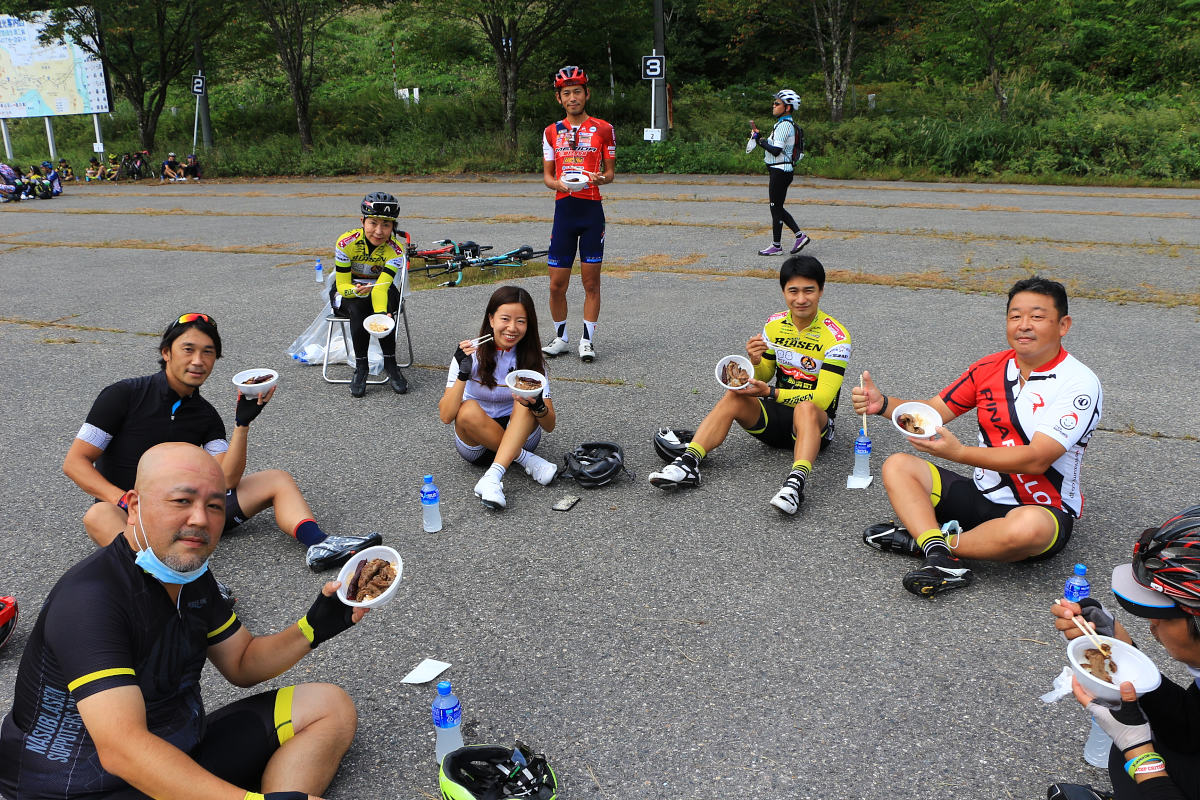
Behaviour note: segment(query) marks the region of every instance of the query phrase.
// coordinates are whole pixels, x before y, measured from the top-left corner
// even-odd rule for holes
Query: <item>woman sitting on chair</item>
[[[386,313],[395,320],[400,303],[407,269],[406,245],[395,236],[399,207],[397,199],[389,193],[376,192],[366,195],[361,204],[362,227],[343,233],[335,245],[335,285],[330,291],[330,303],[337,315],[348,317],[355,362],[355,372],[349,388],[353,397],[364,397],[367,382],[370,335],[364,327],[364,320],[373,314]],[[391,332],[379,338],[388,383],[396,393],[403,394],[407,391],[407,382],[396,361],[395,325]]]
[[[537,482],[547,486],[557,475],[556,465],[534,454],[543,433],[554,430],[556,417],[548,387],[535,398],[516,397],[504,379],[514,369],[530,369],[546,375],[544,359],[539,342],[537,318],[533,298],[522,287],[506,286],[495,290],[488,303],[478,339],[460,342],[450,366],[444,394],[438,405],[441,422],[454,425],[455,444],[460,455],[471,464],[490,465],[473,490],[486,507],[502,510],[506,505],[502,480],[509,466],[515,461]]]

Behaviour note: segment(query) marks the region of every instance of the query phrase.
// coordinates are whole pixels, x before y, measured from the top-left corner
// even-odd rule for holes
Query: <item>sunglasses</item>
[[[196,321],[203,321],[215,327],[217,324],[211,316],[201,313],[185,313],[171,323],[167,330],[167,334],[177,326]]]
[[[774,101],[772,105],[775,106],[780,106],[784,105],[782,102],[777,100],[778,101]]]

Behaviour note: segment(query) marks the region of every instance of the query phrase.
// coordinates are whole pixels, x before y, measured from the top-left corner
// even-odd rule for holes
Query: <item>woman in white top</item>
[[[461,341],[450,364],[445,391],[439,403],[439,416],[443,423],[453,424],[456,448],[465,461],[489,467],[473,491],[488,508],[503,509],[506,505],[502,480],[509,466],[515,461],[538,483],[548,486],[558,474],[556,465],[534,454],[543,433],[555,429],[556,416],[548,385],[543,393],[535,398],[516,397],[505,383],[505,376],[514,369],[530,369],[546,375],[545,363],[539,342],[537,318],[533,299],[526,290],[511,285],[496,289],[489,300],[479,335],[493,337],[475,347],[474,340]]]
[[[779,255],[784,253],[781,243],[782,228],[785,224],[796,236],[789,252],[794,255],[809,243],[810,239],[798,226],[791,214],[784,209],[787,191],[794,177],[794,165],[803,151],[803,138],[792,116],[800,108],[801,98],[791,89],[782,89],[773,96],[772,113],[776,120],[770,136],[763,136],[752,120],[751,140],[765,151],[764,161],[768,168],[769,180],[768,194],[772,223],[773,244],[758,252],[763,256]]]

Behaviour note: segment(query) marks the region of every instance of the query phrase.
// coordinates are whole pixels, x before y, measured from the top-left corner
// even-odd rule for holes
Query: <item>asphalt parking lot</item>
[[[62,572],[93,549],[79,521],[89,501],[60,471],[61,461],[100,387],[155,370],[157,335],[180,312],[205,311],[218,319],[226,353],[202,391],[232,421],[234,372],[265,365],[282,372],[278,394],[251,429],[249,468],[291,471],[327,531],[379,532],[405,557],[404,579],[394,603],[319,649],[271,685],[324,679],[344,686],[359,704],[360,733],[327,797],[437,797],[430,707],[435,688],[398,683],[425,656],[449,662],[470,743],[525,741],[549,757],[569,798],[1039,798],[1053,779],[1107,785],[1107,776],[1081,761],[1089,722],[1073,700],[1047,706],[1037,700],[1066,662],[1047,610],[1077,560],[1090,566],[1094,594],[1114,606],[1105,576],[1129,555],[1136,533],[1199,499],[1200,193],[1188,190],[797,181],[788,206],[814,240],[807,250],[831,271],[822,304],[854,337],[849,377],[867,368],[888,394],[928,398],[976,358],[1005,347],[1002,288],[1035,271],[1065,282],[1073,298],[1067,348],[1098,374],[1104,387],[1104,416],[1084,464],[1085,513],[1065,554],[1034,565],[979,564],[976,585],[926,602],[903,591],[899,579],[913,562],[864,548],[860,529],[891,514],[882,486],[847,491],[855,426],[844,387],[837,442],[818,459],[801,515],[786,519],[767,505],[791,461],[737,431],[705,462],[703,486],[667,496],[645,481],[659,463],[649,439],[659,425],[694,427],[719,396],[712,364],[742,346],[782,304],[773,261],[754,254],[769,241],[765,177],[623,176],[605,191],[608,222],[604,300],[593,365],[566,355],[549,363],[559,423],[538,451],[553,461],[584,440],[616,439],[633,475],[591,492],[561,482],[541,488],[516,470],[504,480],[510,508],[490,513],[470,493],[479,473],[461,461],[435,411],[454,344],[477,331],[491,286],[416,291],[409,305],[416,354],[405,397],[376,386],[360,401],[283,352],[320,310],[312,259],[331,263],[334,238],[355,225],[360,196],[377,188],[397,194],[414,241],[466,237],[498,247],[546,246],[553,203],[537,177],[70,186],[63,197],[0,207],[0,442],[5,458],[0,593],[19,597],[22,625],[0,656],[0,708],[9,709],[19,657],[42,600]],[[322,580],[303,567],[303,550],[263,514],[221,542],[212,568],[238,594],[238,616],[256,632],[279,630],[306,611]],[[426,472],[441,486],[446,529],[429,535],[420,530],[419,483]],[[873,418],[873,469],[906,444],[884,419]],[[1119,615],[1168,676],[1188,679],[1138,621]],[[210,709],[243,695],[206,669],[205,698]],[[539,303],[542,339],[549,338],[546,277],[519,279]],[[576,278],[570,292],[572,337],[577,337],[583,298]],[[568,514],[549,510],[567,492],[583,497]],[[974,423],[964,418],[951,425],[961,438],[973,437]]]

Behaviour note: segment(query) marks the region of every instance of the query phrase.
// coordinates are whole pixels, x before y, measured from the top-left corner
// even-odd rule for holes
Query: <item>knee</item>
[[[581,276],[581,282],[584,289],[585,293],[595,293],[599,291],[601,282],[599,274],[592,276]]]
[[[262,476],[263,480],[276,491],[282,488],[298,488],[294,478],[288,472],[277,469],[273,469],[256,473],[257,475]]]
[[[550,291],[552,295],[565,295],[569,282],[570,274],[570,270],[557,267],[550,269]]]
[[[814,427],[820,422],[823,411],[816,404],[809,400],[798,403],[793,412],[793,428],[798,431],[803,428]]]
[[[1057,528],[1054,519],[1041,508],[1026,507],[1015,509],[1006,516],[1006,523],[1002,532],[1004,549],[1020,557],[1029,557],[1043,552],[1052,544]]]
[[[925,465],[922,460],[908,453],[893,453],[884,461],[881,473],[885,486],[889,485],[899,479],[907,477],[919,478],[919,470]]]
[[[327,733],[344,745],[343,751],[348,748],[356,732],[358,719],[355,705],[351,697],[340,686],[324,683],[314,683],[301,686],[308,701],[311,705],[311,715],[314,720],[320,720]]]

